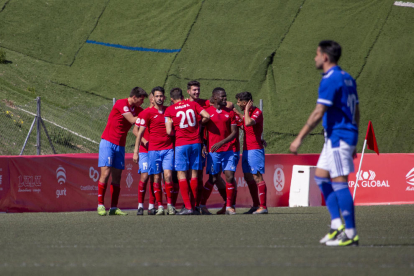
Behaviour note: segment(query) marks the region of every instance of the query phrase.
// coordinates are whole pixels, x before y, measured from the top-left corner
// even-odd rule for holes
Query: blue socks
[[[340,220],[340,214],[339,210],[340,208],[338,204],[337,196],[336,192],[334,192],[331,182],[330,178],[323,178],[315,176],[314,178],[320,189],[323,194],[326,204],[328,210],[331,216],[332,221],[339,218]]]
[[[348,188],[348,183],[346,182],[333,182],[332,187],[335,192],[339,206],[342,212],[342,215],[344,219],[346,227],[346,229],[355,228],[355,215],[353,199],[351,194]]]

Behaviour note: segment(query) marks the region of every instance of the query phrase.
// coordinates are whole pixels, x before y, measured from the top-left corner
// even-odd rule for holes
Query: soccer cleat
[[[168,205],[167,210],[167,215],[175,215],[177,212],[174,206],[170,205]]]
[[[186,209],[185,207],[181,209],[182,210],[175,215],[193,215],[193,210],[191,209]]]
[[[226,213],[224,214],[229,215],[236,215],[236,212],[234,208],[228,208],[227,210],[226,208]]]
[[[193,211],[193,215],[201,215],[200,209],[201,208],[196,206],[194,210]]]
[[[143,215],[144,211],[143,208],[138,208],[137,215]]]
[[[218,211],[217,212],[216,214],[219,215],[224,215],[226,212],[226,204],[224,204],[222,208]]]
[[[212,215],[212,213],[208,211],[210,210],[207,209],[207,207],[201,207],[200,210],[201,215]]]
[[[256,215],[259,214],[268,214],[268,212],[267,208],[260,207],[254,212],[252,213]]]
[[[105,207],[106,206],[100,205],[102,206],[98,206],[97,210],[99,215],[102,216],[106,216],[107,214]]]
[[[245,214],[252,214],[259,209],[257,208],[259,207],[253,207],[255,206],[251,207],[249,211],[242,213]]]
[[[147,212],[148,215],[155,215],[157,211],[157,209],[153,208],[152,209],[148,209]]]
[[[322,244],[324,244],[329,241],[334,240],[335,240],[340,233],[346,228],[344,227],[346,226],[342,225],[337,229],[333,229],[331,228],[328,234],[325,235],[319,242]]]
[[[128,215],[127,213],[123,212],[118,208],[111,208],[109,211],[109,215],[113,215],[124,216]]]
[[[326,242],[326,245],[329,246],[358,246],[359,244],[359,237],[357,234],[354,238],[350,239],[347,236],[345,232],[346,231],[342,231],[337,237],[335,240],[331,240]]]
[[[161,204],[159,207],[158,205],[158,209],[155,215],[164,215],[165,213],[164,212],[164,208]]]

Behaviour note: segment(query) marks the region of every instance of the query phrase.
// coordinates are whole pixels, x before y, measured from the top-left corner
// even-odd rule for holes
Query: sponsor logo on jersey
[[[278,195],[282,195],[284,193],[282,192],[285,184],[285,177],[283,169],[283,165],[277,164],[274,167],[275,169],[273,177],[273,183],[276,190],[276,194]]]
[[[377,176],[376,172],[371,170],[365,171],[361,170],[359,174],[357,173],[358,184],[356,185],[359,186],[369,188],[373,188],[390,187],[388,180],[378,179]],[[354,187],[355,185],[355,181],[349,181],[348,183],[349,187]]]
[[[145,125],[145,120],[143,119],[141,119],[141,124],[140,122],[141,125]]]
[[[139,125],[141,121],[140,118],[137,118],[136,123],[137,124]]]
[[[407,173],[406,178],[407,185],[408,184],[413,186],[407,186],[406,191],[414,191],[414,168],[413,168]]]
[[[124,112],[129,112],[130,111],[128,107],[126,106],[124,106],[123,109]]]
[[[225,117],[229,118],[229,115],[225,114]]]

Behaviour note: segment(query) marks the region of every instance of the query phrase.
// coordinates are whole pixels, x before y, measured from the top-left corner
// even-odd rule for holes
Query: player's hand
[[[206,158],[207,154],[206,146],[203,144],[202,150],[202,154],[203,158]]]
[[[267,147],[267,143],[266,140],[263,139],[262,142],[264,147],[266,148]]]
[[[291,144],[289,149],[292,153],[296,155],[298,152],[298,150],[301,144],[301,142],[299,138],[296,138]]]
[[[133,162],[137,164],[138,164],[139,158],[139,157],[138,153],[135,153],[134,151],[133,158]]]
[[[253,101],[252,100],[248,100],[250,101],[246,104],[246,109],[244,110],[250,110],[250,109],[253,105]]]
[[[213,152],[217,151],[223,144],[222,142],[219,142],[215,144],[211,147],[210,151]]]

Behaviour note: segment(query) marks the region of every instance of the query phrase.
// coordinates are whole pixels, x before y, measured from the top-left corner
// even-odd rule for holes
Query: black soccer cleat
[[[249,211],[242,213],[245,214],[252,214],[258,210],[260,208],[258,207],[253,207],[255,206],[251,207]]]
[[[143,215],[144,213],[144,212],[143,208],[138,208],[137,213],[138,217],[139,215]]]
[[[181,209],[182,210],[175,215],[193,215],[193,210],[191,209],[187,209],[184,207],[185,208]]]
[[[147,213],[148,211],[148,215],[155,215],[157,213],[157,209],[153,208],[152,209],[148,209]]]

